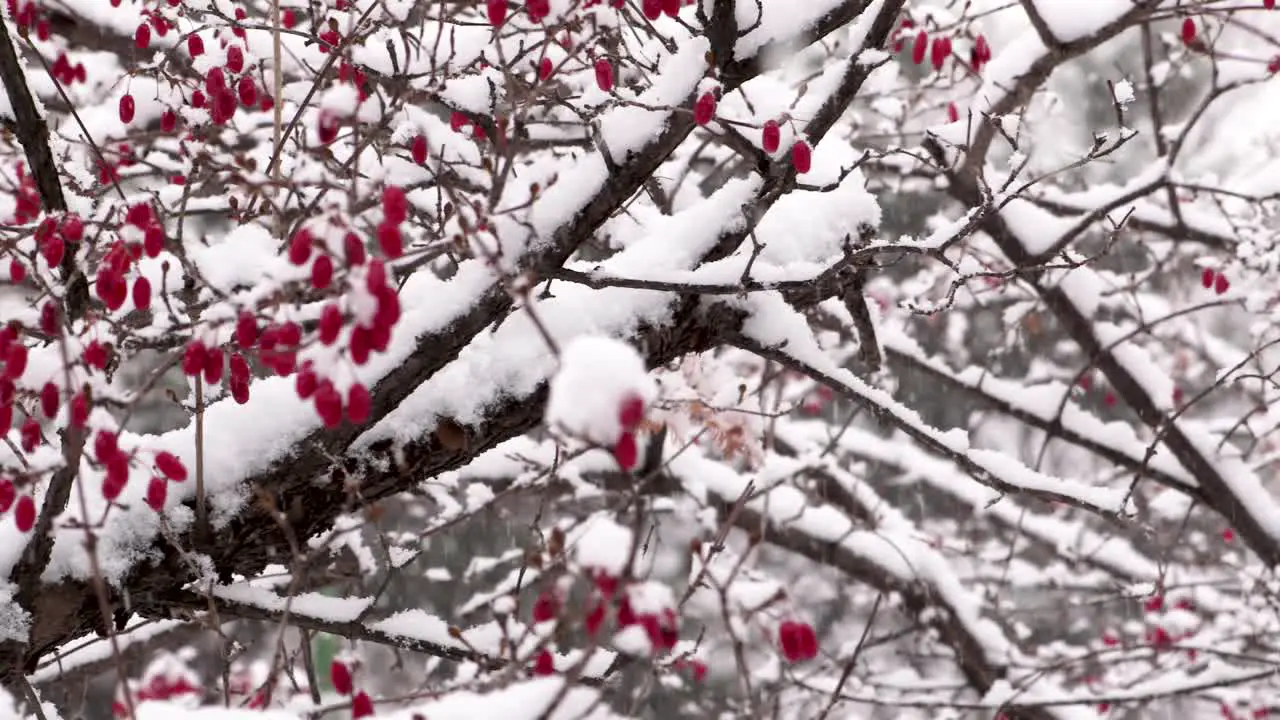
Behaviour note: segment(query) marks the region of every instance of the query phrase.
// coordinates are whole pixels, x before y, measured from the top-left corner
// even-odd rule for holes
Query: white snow
[[[629,344],[606,337],[587,336],[577,338],[564,349],[560,361],[560,368],[551,382],[545,420],[549,426],[560,428],[574,436],[607,446],[615,444],[623,431],[619,418],[619,412],[628,397],[640,398],[647,406],[655,398],[657,390],[640,355]]]

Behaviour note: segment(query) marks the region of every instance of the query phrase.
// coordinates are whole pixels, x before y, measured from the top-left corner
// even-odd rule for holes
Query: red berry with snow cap
[[[618,415],[619,422],[625,432],[632,432],[637,429],[643,419],[645,408],[644,399],[635,393],[626,395],[620,404]]]

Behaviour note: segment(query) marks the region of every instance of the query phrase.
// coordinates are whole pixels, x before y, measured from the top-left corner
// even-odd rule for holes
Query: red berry
[[[11,259],[9,266],[9,274],[11,283],[15,284],[20,284],[24,281],[26,274],[25,267],[16,259]]]
[[[1227,292],[1230,286],[1230,283],[1227,277],[1223,273],[1218,273],[1215,278],[1214,283],[1214,290],[1216,294],[1221,295]]]
[[[162,112],[160,124],[162,132],[169,133],[173,132],[175,130],[177,123],[177,116],[173,109],[167,109]]]
[[[808,660],[816,657],[818,648],[816,633],[811,625],[794,621],[784,621],[779,627],[779,641],[785,658],[792,663]]]
[[[936,71],[940,71],[944,66],[946,60],[951,54],[952,47],[950,38],[946,37],[938,37],[933,40],[931,47],[931,61],[933,66]]]
[[[635,467],[638,460],[638,448],[635,436],[632,432],[625,432],[619,438],[613,449],[613,454],[621,469],[626,470],[630,470]]]
[[[56,301],[51,299],[42,304],[39,323],[41,331],[48,335],[57,335],[60,319],[59,309]],[[0,356],[5,355],[5,350],[0,347]]]
[[[281,24],[287,29],[292,29],[296,24],[296,14],[294,10],[290,9],[284,9],[281,14]]]
[[[625,432],[633,432],[639,425],[643,418],[645,410],[644,400],[639,395],[629,394],[621,402],[618,416],[619,422]]]
[[[117,454],[105,462],[106,467],[101,491],[104,498],[109,501],[113,501],[118,498],[128,482],[129,468],[128,458],[122,454]]]
[[[29,453],[35,450],[41,444],[41,435],[39,423],[33,417],[29,417],[24,423],[20,430],[21,444],[23,451]]]
[[[383,287],[387,285],[386,265],[380,260],[375,260],[370,263],[368,273],[366,279],[366,289],[371,293],[377,294]]]
[[[332,260],[326,255],[321,254],[317,257],[311,268],[311,283],[313,288],[317,290],[322,290],[328,287],[331,283],[333,276],[334,269]]]
[[[1202,272],[1201,277],[1202,286],[1206,289],[1212,288],[1217,272],[1211,268],[1206,267]]]
[[[700,96],[695,104],[694,111],[694,117],[696,124],[702,126],[707,124],[714,118],[716,109],[716,98],[712,93],[708,92]]]
[[[953,123],[958,122],[959,118],[958,109],[954,103],[948,103],[947,112],[948,118],[948,122]]]
[[[300,399],[305,400],[311,397],[315,392],[318,387],[319,381],[315,373],[308,364],[304,366],[302,370],[297,373],[295,377],[295,392]]]
[[[0,513],[7,512],[12,506],[16,498],[16,489],[12,481],[6,478],[0,478]]]
[[[206,74],[204,86],[207,93],[211,96],[215,96],[221,91],[227,88],[225,74],[220,67],[213,67]]]
[[[642,12],[645,18],[651,21],[655,21],[661,16],[662,10],[662,0],[642,0]]]
[[[41,245],[40,249],[42,255],[51,268],[55,268],[60,265],[65,253],[65,244],[62,238],[58,236],[49,236]]]
[[[255,105],[258,97],[256,85],[251,77],[247,75],[240,78],[237,85],[237,92],[241,104],[247,107],[251,107]]]
[[[393,185],[386,185],[383,190],[381,202],[385,220],[396,225],[403,223],[407,219],[408,211],[408,203],[406,195],[400,187]]]
[[[1198,28],[1194,19],[1190,17],[1186,17],[1181,26],[1181,37],[1183,44],[1190,45],[1196,41]]]
[[[369,695],[365,691],[361,691],[353,695],[351,713],[353,720],[358,720],[359,718],[370,717],[374,715],[374,708],[373,703]]]
[[[226,67],[233,73],[239,73],[243,70],[244,64],[244,57],[243,50],[237,45],[233,45],[227,49],[226,62]]]
[[[377,238],[380,250],[387,257],[392,259],[399,258],[403,253],[403,241],[399,228],[395,225],[388,222],[384,222],[378,226],[377,233]]]
[[[319,116],[317,127],[318,136],[321,142],[328,145],[336,139],[339,129],[339,120],[337,116],[327,111],[322,111]]]
[[[425,163],[428,153],[428,145],[425,136],[421,135],[417,135],[413,139],[410,146],[413,162],[420,165]]]
[[[1230,543],[1234,541],[1235,535],[1233,528],[1227,528],[1222,531],[1222,538],[1225,543]]]
[[[36,509],[34,499],[29,495],[24,495],[18,499],[15,511],[15,523],[20,532],[28,532],[34,528],[36,517]]]
[[[981,69],[981,66],[990,61],[992,57],[992,54],[990,46],[984,35],[978,35],[975,39],[975,43],[971,55],[972,63],[975,67],[976,71]]]
[[[139,203],[130,206],[126,212],[125,221],[129,224],[140,229],[144,229],[153,223],[154,215],[151,206],[146,203]]]
[[[250,377],[250,372],[247,360],[239,352],[231,355],[229,362],[229,369],[232,382],[248,382]]]
[[[918,65],[923,63],[929,45],[927,33],[922,29],[917,35],[913,45],[912,54],[913,63]]]
[[[203,54],[205,50],[202,38],[198,35],[193,34],[187,37],[187,48],[190,56],[194,58]]]
[[[149,25],[142,23],[136,29],[134,38],[135,42],[135,47],[140,50],[144,50],[148,48],[151,40],[151,29]]]
[[[289,321],[279,326],[278,331],[278,341],[283,345],[290,348],[298,346],[301,342],[301,327],[296,323]]]
[[[171,453],[167,451],[161,451],[155,455],[155,463],[158,470],[166,477],[172,480],[179,482],[185,481],[188,475],[187,470],[181,460]]]
[[[220,89],[213,97],[213,106],[211,114],[211,118],[215,124],[221,125],[227,123],[233,116],[237,107],[237,98],[235,94],[226,89]]]
[[[79,428],[83,428],[87,422],[89,414],[89,407],[86,397],[81,393],[77,393],[72,399],[70,405],[70,419],[72,426]]]
[[[187,344],[181,362],[182,372],[189,377],[195,377],[201,374],[204,366],[206,354],[206,348],[200,341],[192,341]]]
[[[45,417],[52,419],[57,413],[60,402],[60,397],[58,389],[52,382],[48,382],[42,388],[40,395],[40,402],[41,410]]]
[[[344,236],[343,243],[343,250],[346,261],[349,266],[356,266],[364,264],[366,257],[366,252],[363,240],[353,232],[349,232]]]
[[[132,122],[135,114],[135,102],[133,97],[129,94],[125,94],[120,98],[118,108],[119,118],[122,123],[128,124]]]
[[[351,694],[353,687],[351,674],[345,663],[336,660],[331,663],[330,670],[330,681],[336,692],[342,695],[347,695]]]
[[[334,428],[341,424],[342,418],[342,398],[330,380],[323,380],[316,391],[314,400],[317,412],[327,428]]]
[[[302,228],[295,233],[291,240],[288,251],[288,256],[289,260],[292,264],[300,266],[306,263],[310,256],[311,252],[313,239],[311,234],[306,228]]]
[[[325,306],[321,313],[318,329],[318,336],[321,343],[327,346],[335,342],[341,330],[343,323],[342,312],[336,304],[330,303]]]
[[[811,149],[807,143],[803,141],[798,141],[792,146],[791,157],[793,166],[798,174],[805,174],[811,169],[812,153]]]
[[[532,611],[532,618],[535,623],[547,622],[555,618],[559,612],[560,606],[559,600],[554,593],[548,591],[544,591],[536,598]]]
[[[166,241],[163,227],[158,224],[153,224],[146,228],[144,235],[143,250],[147,256],[153,258],[158,256],[164,249]]]
[[[93,340],[85,348],[82,355],[84,362],[90,367],[100,370],[105,369],[108,358],[108,353],[106,348],[99,341]]]
[[[535,658],[533,670],[535,675],[544,676],[552,675],[555,671],[554,663],[554,659],[549,651],[544,649],[539,652]]]
[[[74,214],[67,214],[63,218],[59,226],[59,231],[67,242],[75,243],[81,240],[83,236],[84,228],[83,222],[79,216]]]
[[[597,60],[594,67],[596,83],[601,90],[607,92],[612,90],[614,82],[614,73],[612,64],[606,59],[601,58]]]
[[[369,391],[363,384],[355,383],[348,389],[347,406],[347,417],[354,424],[360,424],[368,421],[371,411],[371,397]]]
[[[376,291],[377,301],[377,307],[374,319],[375,327],[389,329],[399,320],[401,312],[398,293],[388,286],[383,285]]]
[[[158,512],[163,510],[167,494],[168,483],[164,478],[158,477],[152,477],[148,485],[145,498],[145,502],[154,510]]]
[[[134,281],[132,292],[132,299],[135,307],[142,310],[146,310],[150,307],[151,299],[151,286],[149,280],[144,276],[140,276]]]
[[[236,343],[242,348],[248,349],[256,343],[258,334],[258,330],[256,321],[253,315],[247,311],[242,311],[239,315],[237,320],[235,332]]]
[[[491,25],[497,27],[502,25],[505,19],[507,11],[507,4],[506,0],[487,0],[486,7],[488,20]]]

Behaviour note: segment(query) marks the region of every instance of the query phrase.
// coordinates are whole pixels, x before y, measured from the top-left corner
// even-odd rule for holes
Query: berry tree
[[[10,0],[0,31],[0,216],[0,717],[202,717],[273,708],[282,717],[559,718],[1261,717],[1280,707],[1278,421],[1274,135],[1280,20],[1273,0],[160,0]]]

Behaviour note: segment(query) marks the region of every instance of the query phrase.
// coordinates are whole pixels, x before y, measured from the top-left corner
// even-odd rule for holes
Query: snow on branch
[[[838,366],[823,354],[803,318],[775,295],[757,294],[745,302],[750,312],[740,337],[734,341],[738,346],[774,360],[829,386],[839,394],[867,407],[924,446],[959,465],[979,482],[1006,494],[1022,494],[1072,505],[1107,517],[1124,517],[1134,512],[1126,491],[1091,486],[1071,480],[1050,477],[1022,465],[1015,459],[996,451],[972,448],[964,432],[955,430],[944,432],[926,425],[914,411],[898,402],[883,391],[869,386],[850,372]]]

